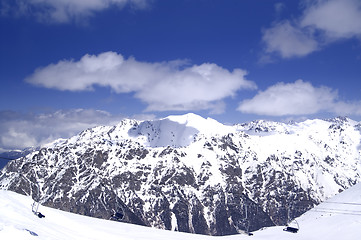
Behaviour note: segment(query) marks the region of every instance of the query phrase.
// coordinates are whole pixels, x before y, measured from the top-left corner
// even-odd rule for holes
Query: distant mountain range
[[[14,160],[21,157],[25,156],[30,153],[36,150],[36,148],[25,148],[27,149],[19,150],[15,150],[3,152],[0,153],[0,169],[2,169],[9,161]]]
[[[249,123],[226,126],[210,118],[205,119],[193,113],[180,116],[171,116],[163,119],[150,121],[124,120],[115,126],[101,126],[85,130],[72,138],[56,141],[11,162],[0,172],[0,188],[28,195],[45,205],[67,211],[100,218],[109,219],[172,230],[211,235],[225,235],[256,230],[266,226],[283,225],[328,198],[360,182],[361,178],[361,159],[360,154],[361,124],[347,118],[337,118],[326,120],[308,120],[303,122],[287,124],[267,121],[254,121]]]

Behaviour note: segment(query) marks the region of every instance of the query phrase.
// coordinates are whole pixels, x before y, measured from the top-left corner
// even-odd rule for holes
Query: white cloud
[[[338,100],[338,92],[329,88],[324,86],[318,87],[313,86],[311,83],[298,80],[293,83],[278,83],[270,87],[264,91],[260,91],[254,98],[242,101],[237,109],[244,113],[273,116],[309,115],[323,112],[327,112],[342,115],[361,115],[361,103],[359,102],[346,103]]]
[[[74,20],[78,21],[91,16],[96,12],[104,10],[113,7],[121,9],[127,5],[136,9],[144,9],[148,7],[150,0],[1,0],[1,15],[11,15],[20,16],[27,15],[36,17],[39,21],[46,22],[52,22],[65,23]]]
[[[188,66],[184,61],[162,62],[151,63],[138,61],[133,58],[124,59],[122,55],[112,52],[106,52],[98,55],[85,55],[79,61],[69,60],[64,60],[36,70],[33,75],[30,76],[25,80],[30,83],[48,88],[52,88],[61,90],[80,91],[92,90],[94,86],[111,87],[116,93],[135,93],[135,97],[148,104],[147,111],[183,110],[195,110],[208,109],[215,112],[221,112],[220,106],[224,106],[219,102],[225,98],[235,96],[236,92],[241,89],[256,89],[256,84],[245,79],[246,71],[239,69],[235,69],[231,71],[211,63],[206,63],[199,65]]]
[[[0,130],[1,134],[0,139],[0,149],[6,150],[15,149],[21,149],[32,146],[37,146],[48,143],[60,138],[68,138],[79,133],[79,132],[88,128],[100,125],[116,125],[124,116],[115,116],[104,111],[88,109],[77,109],[65,111],[63,110],[47,114],[23,114],[11,111],[0,111]]]
[[[285,20],[281,22],[273,23],[273,26],[263,31],[263,41],[265,45],[265,50],[267,54],[277,53],[283,58],[301,57],[309,54],[335,41],[357,37],[361,37],[361,0],[325,0],[307,1],[305,0],[306,6],[301,16],[293,21]]]
[[[304,56],[318,49],[318,43],[313,39],[312,35],[308,32],[295,26],[292,26],[289,21],[285,21],[276,24],[272,27],[264,31],[262,40],[266,43],[266,53],[278,52],[283,58],[287,58]]]
[[[356,37],[361,35],[361,1],[357,0],[338,0],[326,1],[318,1],[307,8],[301,21],[301,25],[304,27],[312,27],[319,30],[324,32],[327,38],[336,40],[340,38],[347,38]]]

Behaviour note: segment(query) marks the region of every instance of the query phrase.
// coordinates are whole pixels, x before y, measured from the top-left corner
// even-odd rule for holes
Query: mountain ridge
[[[225,235],[245,231],[252,231],[266,226],[281,225],[300,215],[317,204],[359,182],[361,171],[359,146],[361,138],[359,123],[347,118],[330,120],[312,120],[289,124],[261,121],[232,126],[224,126],[212,119],[205,119],[193,114],[181,116],[172,116],[158,120],[150,121],[124,120],[114,126],[101,126],[85,130],[76,136],[43,148],[8,164],[0,173],[0,187],[32,196],[46,205],[72,212],[108,219],[118,211],[125,217],[122,221],[166,229],[212,235]],[[207,127],[214,127],[213,131],[207,131]]]

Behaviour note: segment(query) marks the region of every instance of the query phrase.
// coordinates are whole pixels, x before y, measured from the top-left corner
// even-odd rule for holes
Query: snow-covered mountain
[[[98,240],[102,239],[113,240],[117,239],[150,240],[180,240],[187,239],[191,240],[218,239],[224,240],[241,239],[248,239],[247,235],[237,235],[217,237],[161,230],[129,224],[87,217],[62,211],[56,210],[52,208],[40,206],[39,210],[46,218],[39,218],[32,213],[31,206],[33,202],[31,198],[13,192],[0,190],[0,239],[33,239],[43,240],[47,239],[58,240]],[[359,240],[361,208],[361,184],[356,185],[321,204],[296,219],[292,226],[298,227],[299,231],[295,234],[283,231],[284,226],[267,228],[254,232],[251,238],[257,240],[306,240],[316,240],[320,239],[337,240]]]
[[[0,169],[1,169],[10,161],[14,159],[16,159],[24,156],[38,149],[31,147],[30,148],[26,148],[21,150],[14,150],[10,151],[0,152]]]
[[[121,221],[171,230],[212,235],[224,235],[247,231],[252,231],[268,226],[284,224],[334,195],[352,186],[361,180],[361,159],[360,155],[361,127],[359,123],[347,118],[338,118],[327,120],[309,120],[299,123],[288,124],[265,121],[259,121],[231,126],[226,126],[210,118],[205,119],[192,113],[181,116],[171,116],[163,119],[150,121],[123,120],[117,126],[100,126],[86,130],[69,139],[55,142],[29,154],[25,157],[10,162],[0,173],[0,187],[31,196],[45,205],[72,212],[107,219],[123,216]]]

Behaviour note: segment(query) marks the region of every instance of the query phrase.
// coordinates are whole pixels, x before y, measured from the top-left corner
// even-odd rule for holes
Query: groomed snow
[[[214,239],[228,240],[237,239],[278,240],[294,239],[311,240],[318,240],[322,239],[333,240],[358,240],[361,226],[361,184],[358,184],[353,187],[321,204],[303,215],[297,219],[299,226],[299,233],[293,233],[285,232],[281,226],[268,228],[255,232],[253,236],[249,236],[244,234],[238,235],[219,237],[215,237],[168,231],[122,223],[86,217],[41,206],[38,210],[47,217],[41,219],[31,213],[31,207],[32,202],[31,198],[8,191],[0,190],[0,239],[37,239],[41,240],[50,239],[78,240],[85,239],[89,240],[94,239],[118,240],[125,239],[141,240],[146,239],[163,240],[191,239],[189,240]]]

